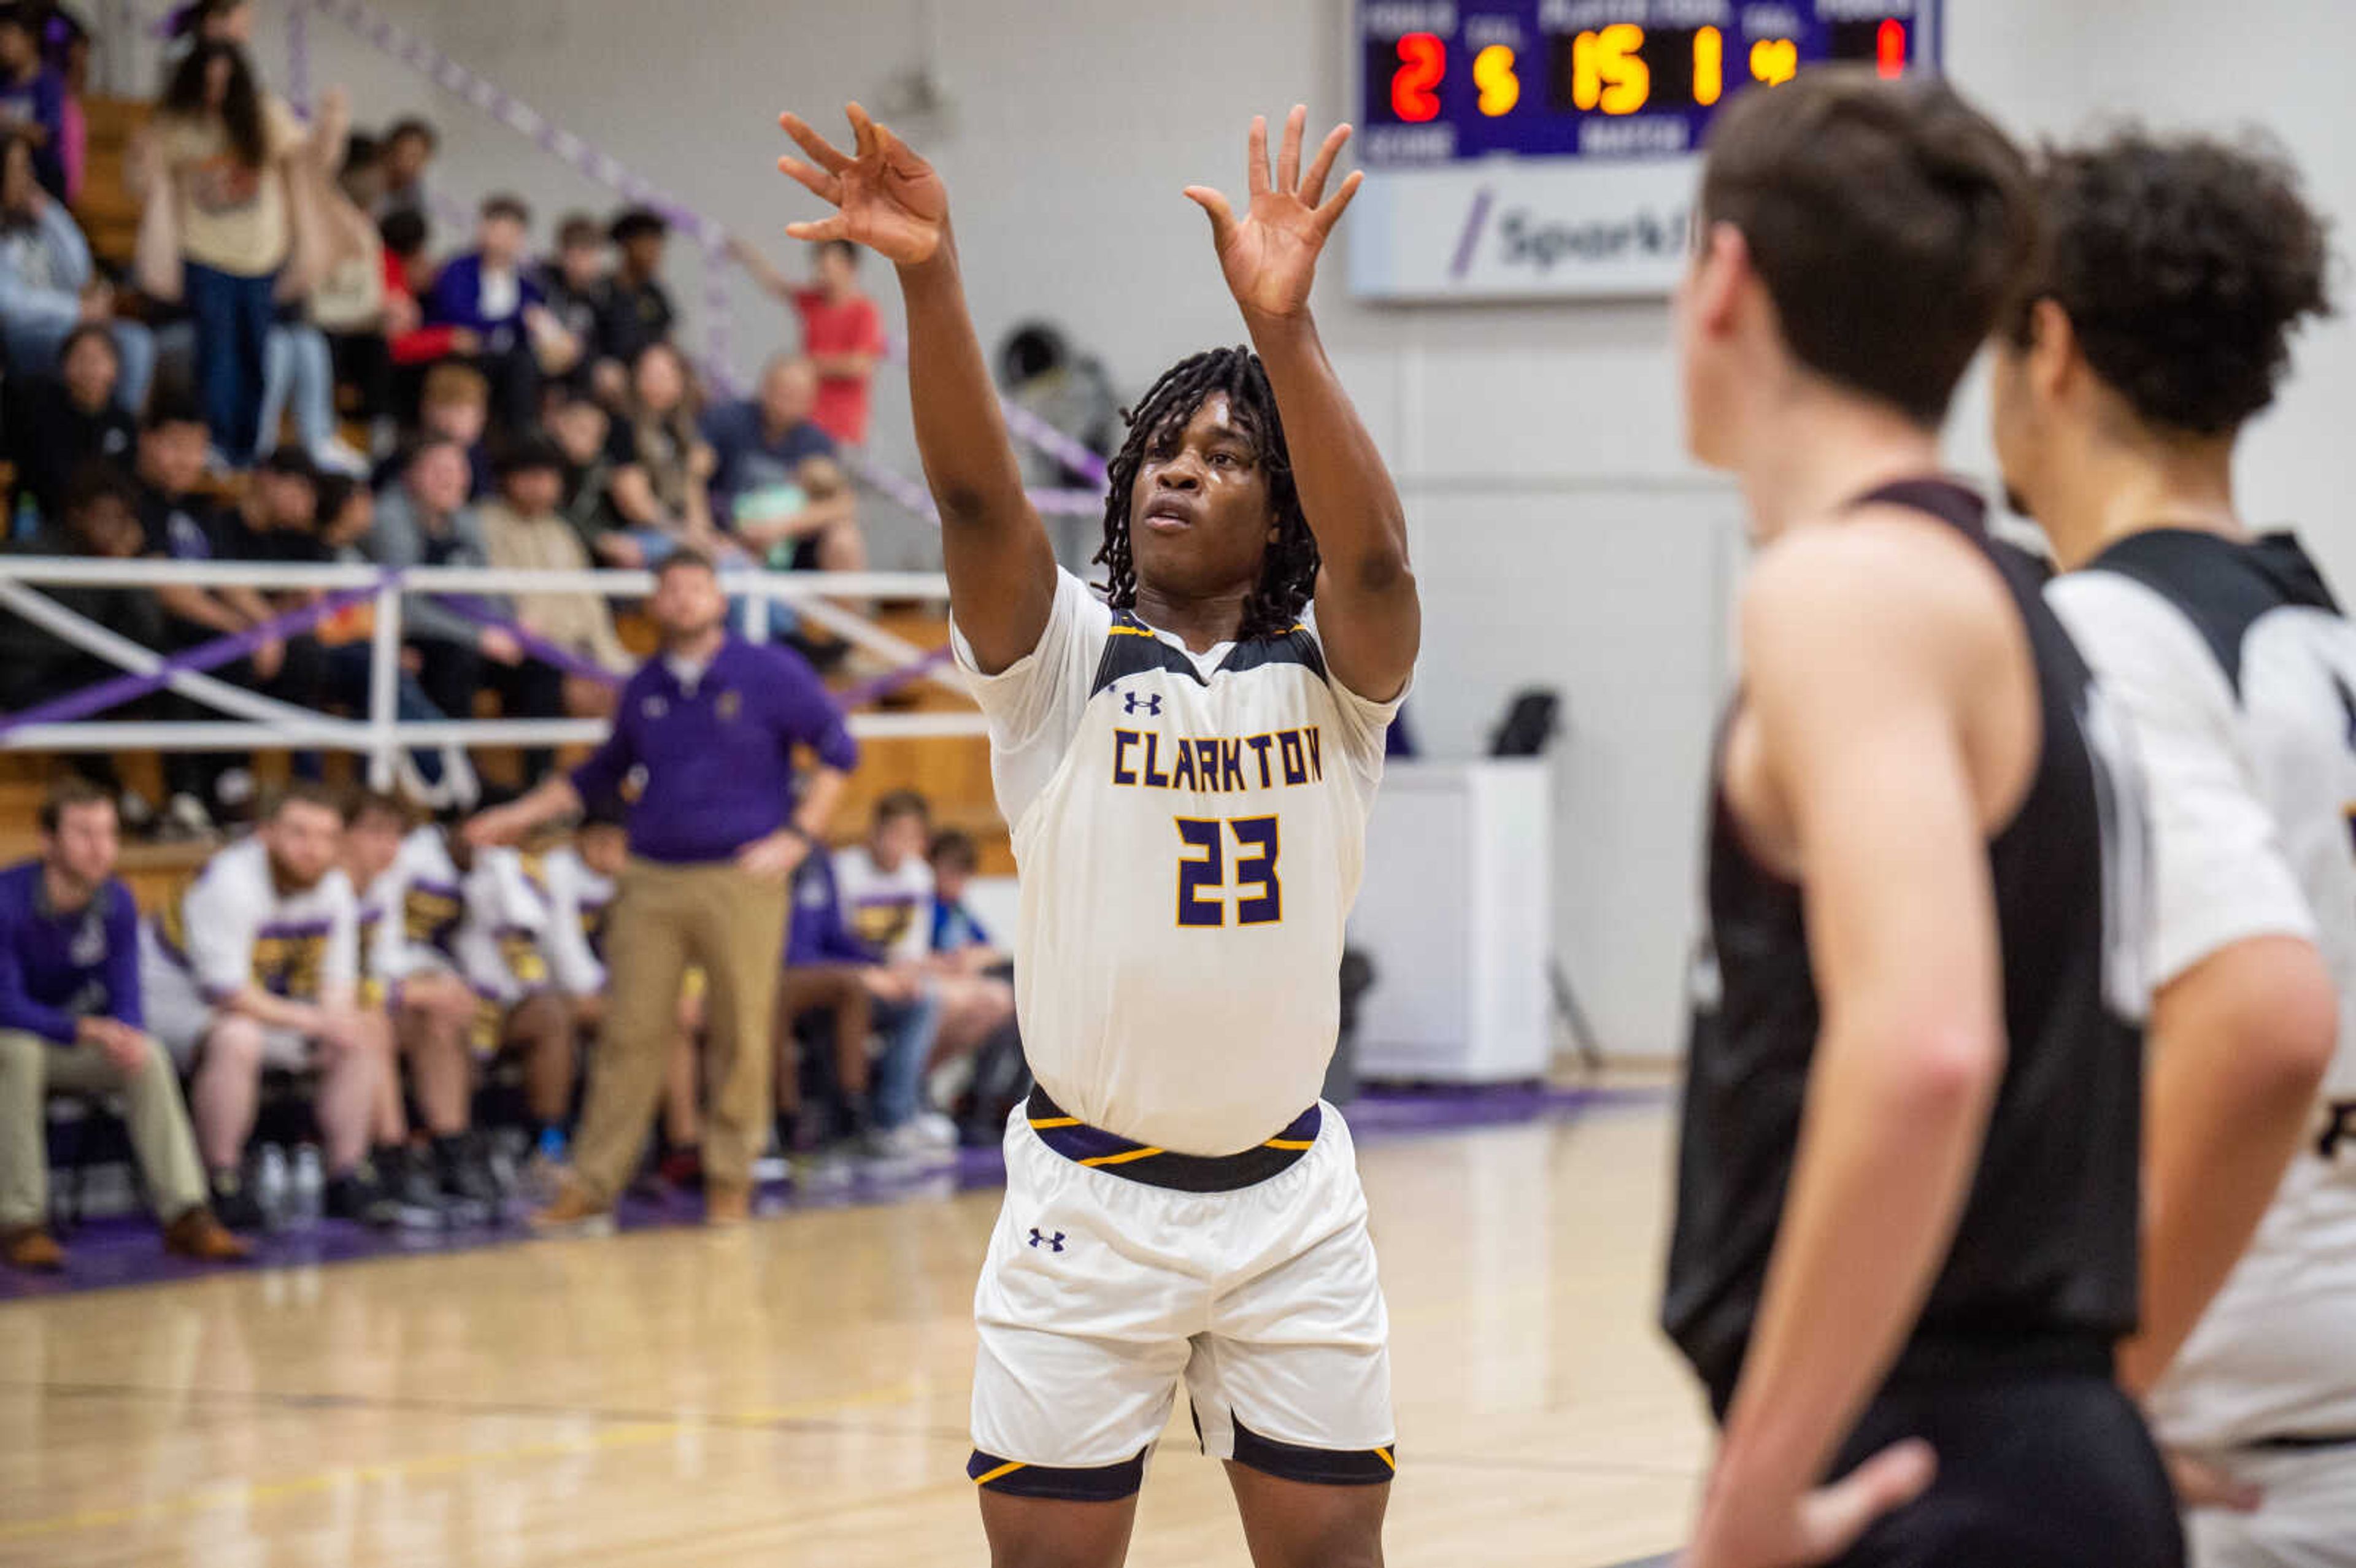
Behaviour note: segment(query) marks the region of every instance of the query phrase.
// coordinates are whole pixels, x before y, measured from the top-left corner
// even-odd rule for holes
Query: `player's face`
[[[694,566],[684,566],[660,574],[651,603],[652,615],[668,645],[693,642],[719,626],[727,610],[715,572]]]
[[[83,888],[93,888],[113,873],[119,848],[119,828],[115,808],[110,801],[93,801],[68,806],[61,812],[56,832],[48,837],[46,859],[70,881]]]
[[[344,842],[347,869],[357,886],[364,888],[384,873],[397,858],[402,838],[402,825],[398,817],[380,810],[370,810],[345,830]]]
[[[1158,434],[1148,447],[1134,484],[1130,507],[1130,548],[1139,582],[1176,598],[1201,598],[1253,585],[1260,575],[1268,547],[1277,536],[1268,482],[1252,432],[1238,422],[1225,393],[1213,393],[1182,427]]]
[[[304,800],[286,803],[262,832],[273,871],[282,883],[302,891],[311,889],[335,866],[341,848],[341,824],[338,813],[327,806]]]

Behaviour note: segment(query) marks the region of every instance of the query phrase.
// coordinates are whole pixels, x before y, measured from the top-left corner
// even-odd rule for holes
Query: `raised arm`
[[[1744,605],[1744,671],[1763,790],[1787,820],[1807,899],[1810,948],[1823,1008],[1798,1149],[1751,1343],[1730,1408],[1690,1563],[1697,1568],[1824,1561],[1838,1553],[1874,1517],[1928,1484],[1933,1458],[1919,1442],[1888,1450],[1837,1484],[1819,1489],[1834,1454],[1903,1345],[1941,1267],[1968,1192],[2005,1055],[1998,939],[1982,820],[1965,755],[1962,707],[1978,639],[1951,587],[1925,581],[1900,548],[1857,553],[1844,541],[1794,540],[1762,568]]]
[[[1322,560],[1314,592],[1319,632],[1332,672],[1349,690],[1380,701],[1398,696],[1411,675],[1419,645],[1420,614],[1400,502],[1386,465],[1326,357],[1308,305],[1321,250],[1364,178],[1353,171],[1328,200],[1324,189],[1351,127],[1340,125],[1327,135],[1304,176],[1301,167],[1306,107],[1296,105],[1288,117],[1273,183],[1269,173],[1266,119],[1252,122],[1248,168],[1248,208],[1239,220],[1218,190],[1194,186],[1184,192],[1208,213],[1222,269],[1268,374],[1284,427],[1299,497]]]
[[[781,158],[780,169],[838,210],[826,219],[792,223],[787,232],[804,240],[845,239],[868,246],[894,264],[905,304],[913,421],[926,478],[938,510],[954,616],[984,673],[996,673],[1032,652],[1046,627],[1056,582],[1053,546],[1030,503],[962,289],[944,184],[932,167],[853,102],[847,111],[855,136],[855,157],[841,153],[794,114],[780,122],[809,159]]]

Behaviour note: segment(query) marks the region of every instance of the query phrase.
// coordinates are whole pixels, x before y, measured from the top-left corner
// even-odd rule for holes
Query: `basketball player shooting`
[[[1349,129],[1333,131],[1302,169],[1304,109],[1290,112],[1271,177],[1265,121],[1252,124],[1246,211],[1205,187],[1184,192],[1207,213],[1221,268],[1258,352],[1219,347],[1183,359],[1152,385],[1110,465],[1100,598],[1059,567],[1023,484],[963,294],[945,184],[924,160],[852,104],[853,152],[841,152],[791,113],[781,122],[803,153],[780,169],[838,210],[789,234],[866,244],[895,265],[906,306],[914,424],[941,525],[958,655],[989,720],[996,788],[1023,877],[1016,949],[1021,1029],[1040,1087],[1009,1122],[1007,1196],[979,1286],[972,1476],[996,1563],[1031,1568],[1100,1568],[1124,1560],[1144,1467],[1184,1381],[1205,1451],[1226,1461],[1255,1562],[1265,1568],[1376,1564],[1394,1457],[1385,1309],[1347,1127],[1317,1096],[1339,1024],[1336,975],[1387,725],[1411,677],[1421,625],[1399,504],[1383,464],[1325,357],[1308,306],[1317,260],[1361,176],[1326,191]]]

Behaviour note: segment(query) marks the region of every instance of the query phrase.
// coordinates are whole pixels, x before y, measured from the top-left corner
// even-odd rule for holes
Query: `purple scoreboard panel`
[[[1680,266],[1699,151],[1715,111],[1740,91],[1769,91],[1811,65],[1838,60],[1893,77],[1939,69],[1941,0],[1355,0],[1351,21],[1358,155],[1369,176],[1350,226],[1352,290],[1363,298],[1401,300],[1627,297],[1666,293]]]

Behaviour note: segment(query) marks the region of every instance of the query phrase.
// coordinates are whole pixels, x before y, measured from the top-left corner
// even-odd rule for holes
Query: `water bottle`
[[[289,1170],[283,1148],[274,1144],[267,1144],[262,1147],[255,1181],[255,1197],[270,1230],[282,1229],[287,1218]]]
[[[320,1151],[316,1146],[306,1142],[298,1147],[292,1174],[292,1203],[297,1224],[306,1227],[316,1224],[322,1215],[325,1178]]]

